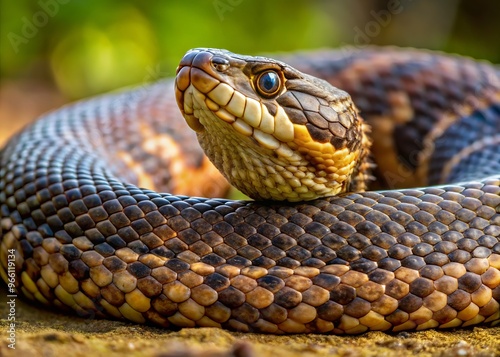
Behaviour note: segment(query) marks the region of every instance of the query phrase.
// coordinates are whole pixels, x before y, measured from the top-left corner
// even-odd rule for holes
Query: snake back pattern
[[[396,331],[499,323],[500,317],[500,70],[491,64],[457,56],[409,49],[371,48],[360,50],[321,51],[280,56],[283,62],[204,50],[186,55],[178,78],[74,103],[43,116],[11,139],[0,152],[0,276],[20,294],[40,305],[76,312],[79,316],[121,319],[171,328],[203,326],[277,334],[305,332],[355,334],[371,330]],[[338,188],[338,196],[293,198],[300,202],[272,201],[232,201],[213,197],[225,195],[227,184],[196,143],[196,134],[185,125],[198,126],[184,109],[185,121],[177,106],[184,80],[226,68],[234,60],[252,73],[259,66],[278,66],[286,81],[288,97],[272,111],[267,98],[253,100],[278,118],[279,113],[295,119],[282,125],[293,130],[259,135],[256,140],[271,147],[291,140],[298,132],[321,143],[325,137],[347,156],[356,151],[366,162],[359,180]],[[341,110],[362,116],[366,129],[354,128],[342,114],[330,122],[320,115],[330,110],[320,91],[304,85],[301,72],[323,79],[351,96],[333,90],[331,96],[342,96]],[[254,90],[230,79],[223,87],[237,93]],[[372,144],[368,157],[368,143],[353,143],[351,139],[364,130]],[[239,122],[240,131],[257,132]],[[218,111],[220,105],[207,100],[208,105]],[[372,161],[377,165],[372,174],[367,173]],[[303,172],[293,176],[305,184]],[[207,60],[213,68],[202,72]],[[325,83],[311,78],[308,83]],[[222,112],[229,122],[235,119]],[[311,148],[323,146],[309,142]]]

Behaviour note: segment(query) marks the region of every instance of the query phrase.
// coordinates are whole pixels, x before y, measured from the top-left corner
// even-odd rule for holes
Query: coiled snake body
[[[182,59],[176,82],[167,81],[120,94],[111,94],[70,105],[47,115],[11,139],[0,153],[0,276],[24,296],[41,304],[75,310],[79,315],[117,318],[169,327],[209,326],[270,333],[361,333],[368,330],[400,330],[463,326],[500,321],[500,72],[496,67],[467,59],[414,50],[368,49],[349,52],[318,52],[285,57],[285,61],[350,93],[356,106],[344,92],[277,61],[214,50],[193,50]],[[219,176],[193,142],[194,134],[186,129],[174,98],[211,159],[235,185],[256,198],[300,202],[257,202],[202,198],[156,193],[153,189],[201,195],[221,195],[226,187],[218,181],[205,185],[201,182]],[[393,190],[342,193],[370,186],[370,141],[379,185]]]

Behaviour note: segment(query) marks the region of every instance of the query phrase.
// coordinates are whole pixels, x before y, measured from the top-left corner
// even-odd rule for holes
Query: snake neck
[[[216,118],[212,118],[210,112],[201,112],[199,120],[205,129],[197,132],[197,136],[201,146],[212,162],[234,186],[251,197],[262,200],[279,200],[285,194],[290,202],[309,200],[321,196],[330,196],[346,192],[357,192],[364,191],[367,187],[367,183],[372,179],[371,171],[374,166],[370,158],[370,149],[369,126],[359,118],[361,129],[360,149],[343,156],[339,155],[339,160],[344,160],[353,164],[345,170],[346,180],[338,180],[339,176],[336,172],[318,176],[318,165],[303,153],[283,145],[278,149],[271,149],[256,145],[253,138],[236,134],[230,126]]]
[[[361,133],[362,137],[361,142],[359,158],[354,169],[349,181],[346,183],[344,192],[363,192],[367,190],[370,183],[375,180],[372,172],[376,165],[373,160],[371,153],[372,140],[370,135],[371,131],[371,127],[360,118],[362,128]]]

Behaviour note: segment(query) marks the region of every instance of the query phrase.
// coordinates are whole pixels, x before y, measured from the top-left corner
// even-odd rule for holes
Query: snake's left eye
[[[256,88],[261,95],[267,98],[271,97],[275,95],[280,91],[281,87],[281,79],[277,72],[271,70],[260,73],[257,77],[256,82]]]

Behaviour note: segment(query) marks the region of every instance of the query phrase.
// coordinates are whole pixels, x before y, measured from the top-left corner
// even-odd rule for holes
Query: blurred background
[[[484,0],[475,1],[443,0],[362,0],[344,1],[316,0],[311,1],[289,0],[180,0],[158,1],[108,0],[0,0],[0,146],[13,133],[42,113],[71,101],[130,85],[142,85],[160,78],[174,75],[177,63],[187,50],[194,47],[218,47],[245,54],[256,54],[333,47],[362,47],[368,45],[392,45],[436,49],[500,63],[500,2]]]

